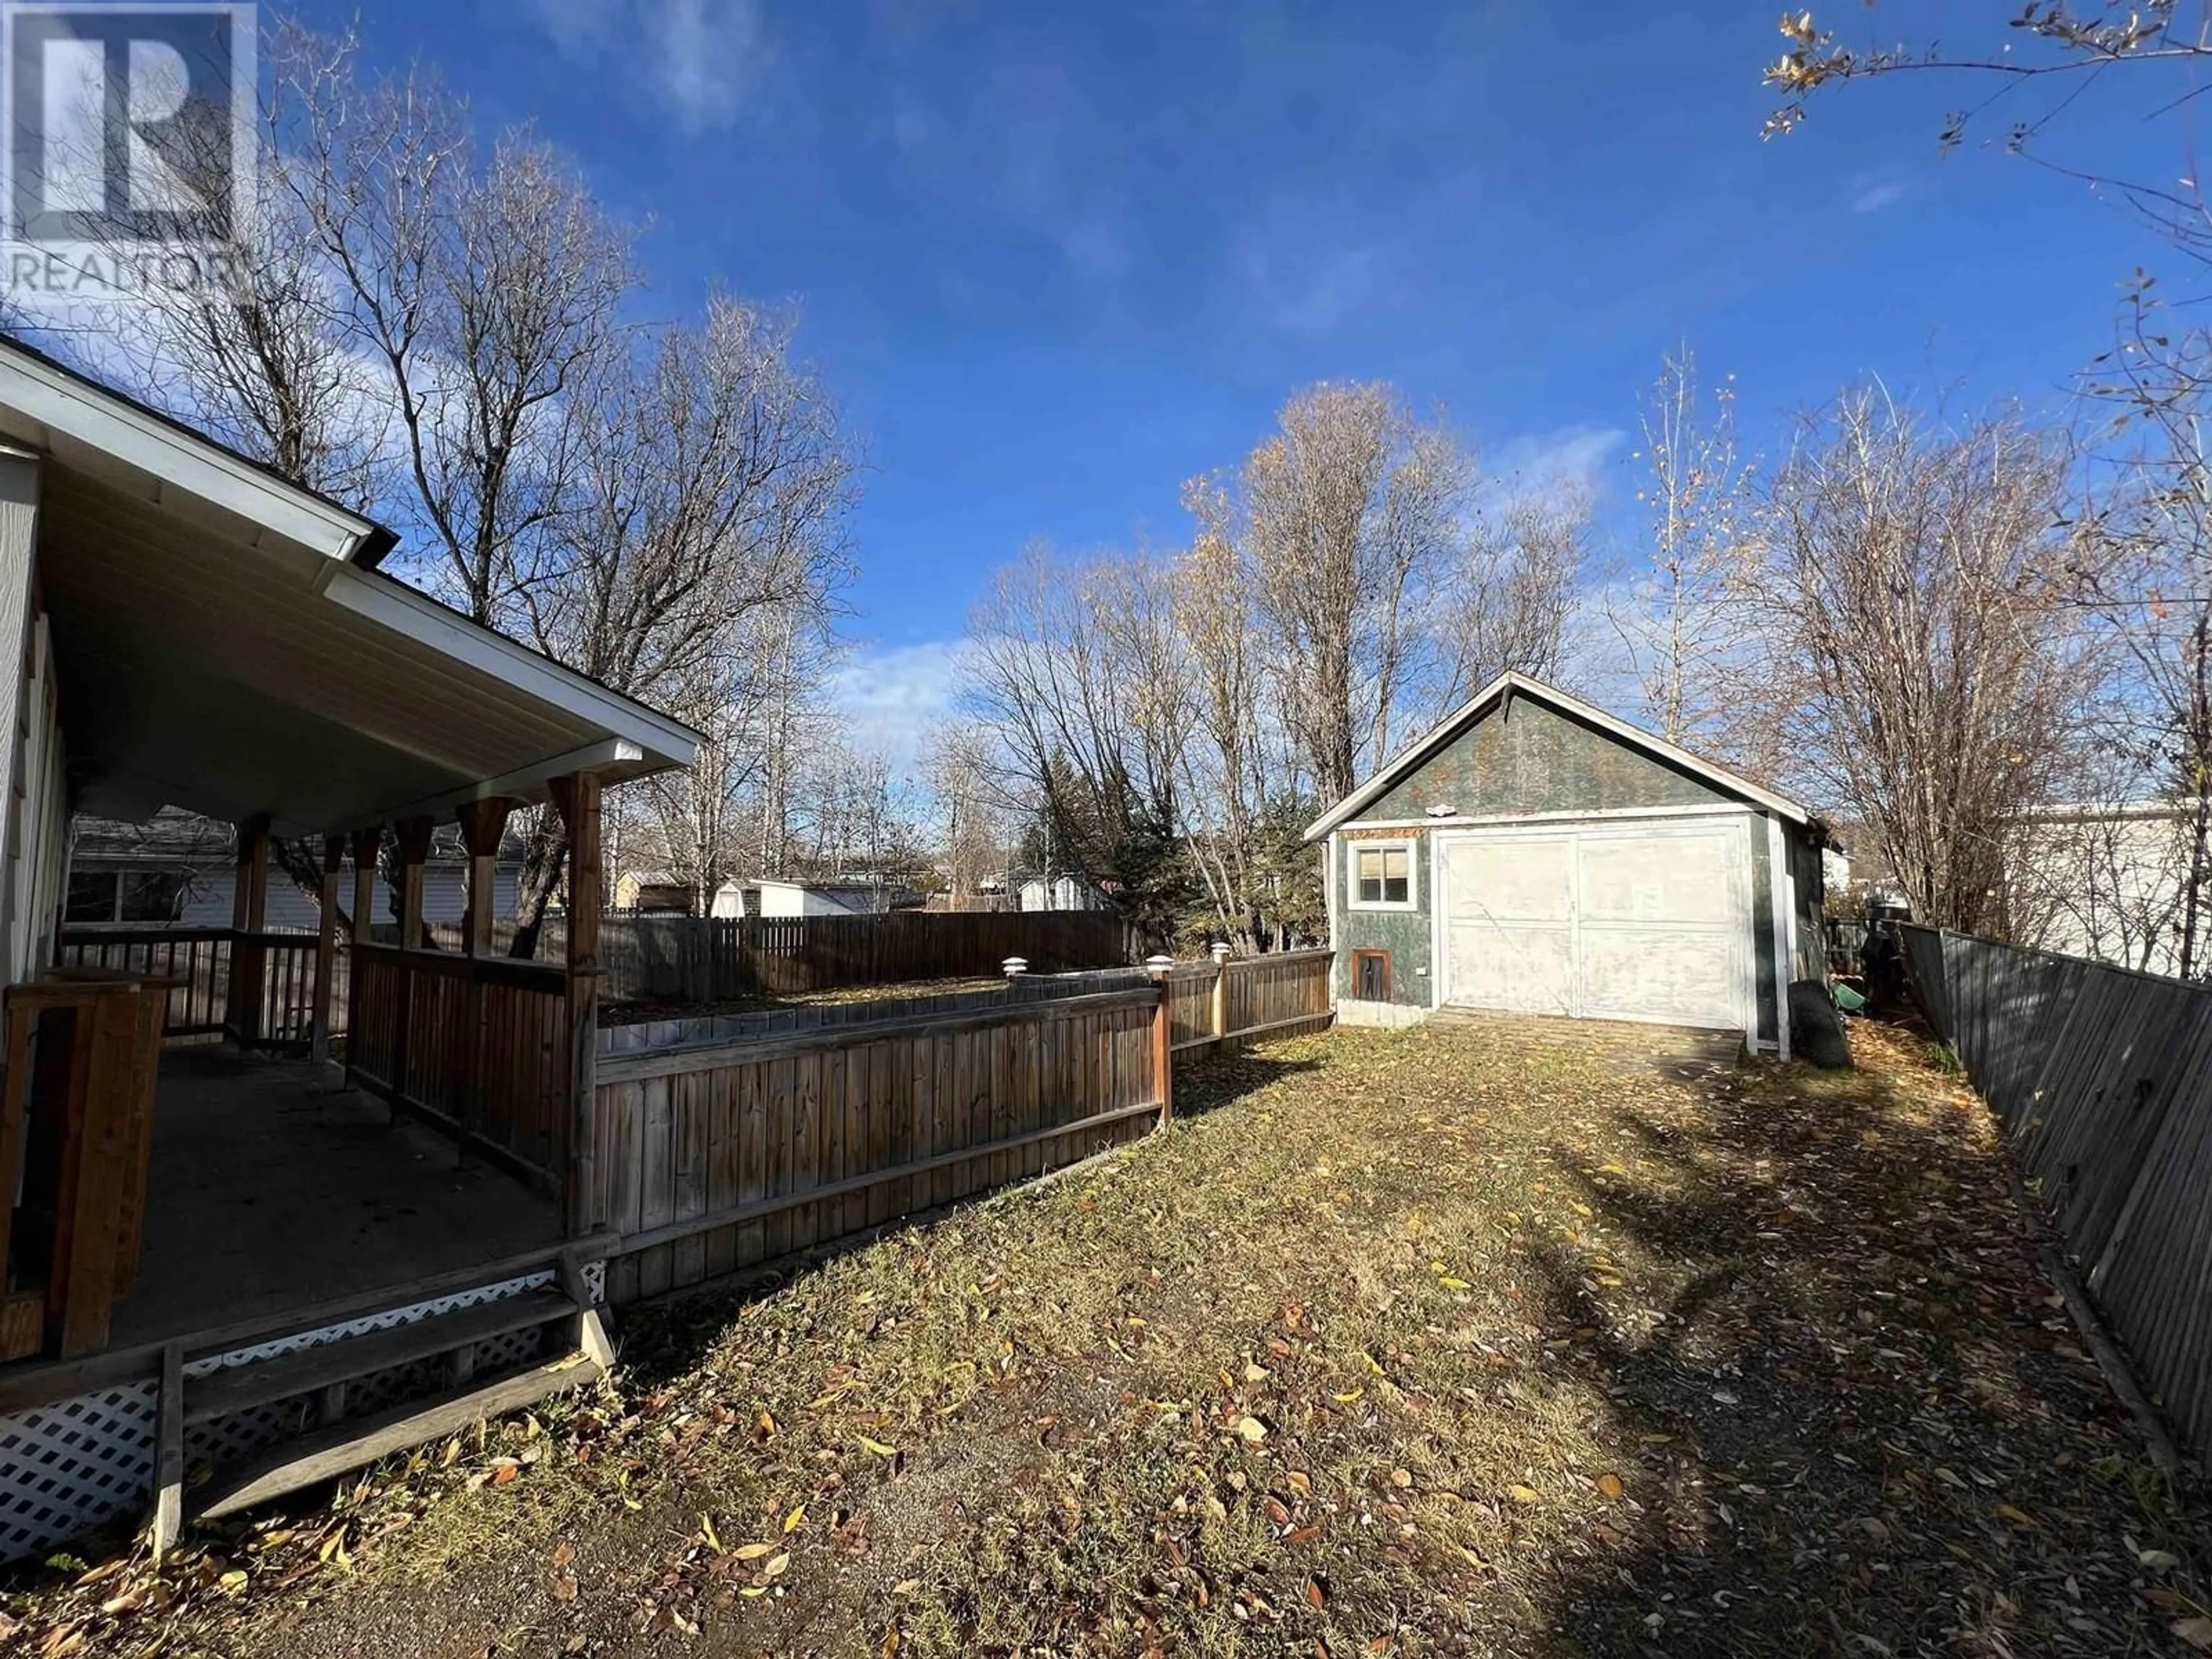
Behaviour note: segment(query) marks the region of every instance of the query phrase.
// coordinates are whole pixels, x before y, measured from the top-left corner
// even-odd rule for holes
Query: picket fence
[[[1906,953],[1925,1013],[2000,1120],[2016,1155],[2100,1306],[2175,1426],[2201,1453],[2212,1447],[2212,990],[2180,981],[1926,927],[1904,928]]]

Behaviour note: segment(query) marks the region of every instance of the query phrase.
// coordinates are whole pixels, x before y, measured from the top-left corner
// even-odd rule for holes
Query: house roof
[[[543,799],[549,779],[586,769],[613,782],[690,763],[698,739],[687,727],[472,621],[371,567],[392,538],[380,526],[9,338],[0,337],[0,450],[36,463],[37,573],[59,667],[61,720],[86,811],[131,820],[174,805],[233,821],[266,812],[279,833],[333,832],[416,815],[442,816],[466,800],[497,796]]]
[[[1557,689],[1518,672],[1510,671],[1498,677],[1310,825],[1303,838],[1310,842],[1323,837],[1377,799],[1492,711],[1513,697],[1526,697],[1595,727],[1625,744],[1799,824],[1810,824],[1813,816],[1802,805]]]

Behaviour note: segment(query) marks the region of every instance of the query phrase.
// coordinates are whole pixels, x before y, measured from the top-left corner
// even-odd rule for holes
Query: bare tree
[[[1165,562],[1140,556],[1104,556],[1074,563],[1034,546],[1019,563],[1001,571],[973,618],[965,703],[995,735],[1008,793],[1024,793],[1038,804],[1050,840],[1081,874],[1119,887],[1133,915],[1163,938],[1173,932],[1183,902],[1182,877],[1175,855],[1178,777],[1191,714],[1189,688],[1176,630],[1173,574]]]
[[[793,359],[794,319],[718,296],[699,327],[666,330],[649,349],[601,362],[579,388],[569,499],[534,579],[518,593],[534,641],[548,653],[618,690],[648,699],[693,722],[707,738],[693,777],[659,786],[672,845],[703,902],[732,873],[738,843],[732,797],[784,763],[799,636],[822,634],[851,569],[847,535],[859,458],[825,387]],[[520,899],[519,949],[533,936],[560,875],[562,839],[548,831],[532,836]]]
[[[1749,598],[1763,641],[1777,763],[1865,824],[1920,917],[1943,925],[2007,937],[2006,881],[2010,841],[2027,810],[2065,793],[2100,665],[2071,596],[2074,539],[2061,528],[2068,474],[2063,447],[2002,414],[1936,430],[1873,390],[1859,390],[1807,425],[1771,489],[1774,534],[1767,559],[1752,574]]]
[[[951,907],[958,909],[975,901],[988,881],[1005,876],[1009,871],[1015,823],[1022,815],[1022,806],[1010,793],[995,760],[992,733],[976,724],[948,723],[933,734],[925,762],[928,791],[937,807],[939,849]]]
[[[1439,592],[1437,657],[1447,666],[1437,708],[1455,705],[1504,672],[1513,669],[1547,681],[1563,677],[1571,623],[1581,609],[1590,502],[1587,489],[1571,485],[1540,495],[1516,498],[1476,516]]]
[[[565,161],[524,131],[500,137],[480,163],[457,106],[420,71],[361,84],[354,43],[286,31],[276,55],[282,95],[296,109],[295,159],[283,175],[313,230],[337,295],[336,320],[349,347],[377,363],[402,437],[411,516],[438,551],[432,582],[479,623],[499,623],[538,579],[568,502],[586,386],[620,349],[617,312],[638,283],[629,231],[605,213]]]
[[[2130,672],[2128,697],[2136,716],[2119,744],[2142,758],[2154,789],[2178,804],[2184,829],[2177,962],[2184,975],[2202,975],[2212,961],[2212,462],[2203,416],[2212,380],[2212,332],[2163,302],[2155,276],[2137,269],[2122,307],[2117,345],[2084,375],[2087,397],[2113,411],[2112,431],[2134,445],[2108,461],[2108,487],[2077,510],[2106,556],[2084,556],[2081,600],[2113,631]],[[2212,264],[2212,210],[2191,125],[2204,68],[2212,62],[2212,15],[2202,1],[2148,0],[2127,9],[2036,0],[1993,23],[1985,46],[1846,44],[1804,11],[1784,15],[1788,49],[1765,73],[1779,101],[1766,124],[1769,137],[1796,130],[1812,98],[1857,82],[1905,76],[1978,87],[1988,95],[1943,112],[1936,132],[1944,149],[1955,149],[1991,120],[2007,120],[2001,142],[2008,152],[2117,203],[2191,265]],[[2066,131],[2110,125],[2121,112],[2139,124],[2172,123],[2176,166],[2122,174],[2067,155]]]
[[[1295,395],[1279,414],[1278,429],[1248,458],[1241,482],[1260,614],[1282,641],[1285,655],[1285,714],[1322,797],[1348,794],[1362,775],[1390,754],[1394,732],[1431,665],[1422,656],[1427,641],[1414,623],[1428,599],[1427,587],[1455,544],[1472,462],[1447,428],[1418,422],[1396,392],[1383,385],[1319,385]]]
[[[1732,609],[1735,578],[1755,537],[1756,504],[1750,490],[1750,469],[1739,459],[1735,436],[1733,377],[1713,394],[1710,411],[1698,383],[1695,355],[1686,349],[1662,360],[1662,372],[1647,396],[1641,431],[1650,479],[1638,498],[1649,507],[1652,535],[1647,562],[1632,584],[1626,605],[1609,607],[1615,630],[1629,656],[1654,727],[1671,742],[1709,748],[1726,747],[1721,730],[1732,702],[1733,676],[1728,672],[1740,636],[1740,620]]]

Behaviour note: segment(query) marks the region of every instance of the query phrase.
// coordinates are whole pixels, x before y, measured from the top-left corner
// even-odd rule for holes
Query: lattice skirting
[[[0,1563],[39,1557],[104,1526],[141,1515],[151,1506],[159,1386],[149,1379],[79,1395],[0,1419]],[[192,1361],[185,1369],[189,1378],[524,1293],[551,1284],[555,1275],[545,1270]],[[214,1419],[187,1431],[187,1471],[261,1450],[316,1425],[313,1400],[303,1397]],[[347,1413],[361,1415],[438,1391],[443,1382],[443,1361],[424,1361],[372,1374],[347,1385]],[[479,1346],[477,1370],[487,1373],[538,1357],[544,1332],[520,1331]],[[605,1263],[592,1262],[583,1271],[593,1299],[604,1298]]]

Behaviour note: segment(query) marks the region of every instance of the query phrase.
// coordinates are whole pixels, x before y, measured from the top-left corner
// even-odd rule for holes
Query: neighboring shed
[[[623,912],[687,915],[692,914],[696,898],[691,883],[676,873],[663,869],[624,870],[615,882],[615,909]]]
[[[1462,1006],[1731,1030],[1787,1055],[1787,982],[1823,975],[1821,828],[1801,805],[1526,676],[1501,677],[1307,830],[1306,840],[1323,842],[1340,1018],[1347,1023],[1410,1024],[1442,1007]]]

